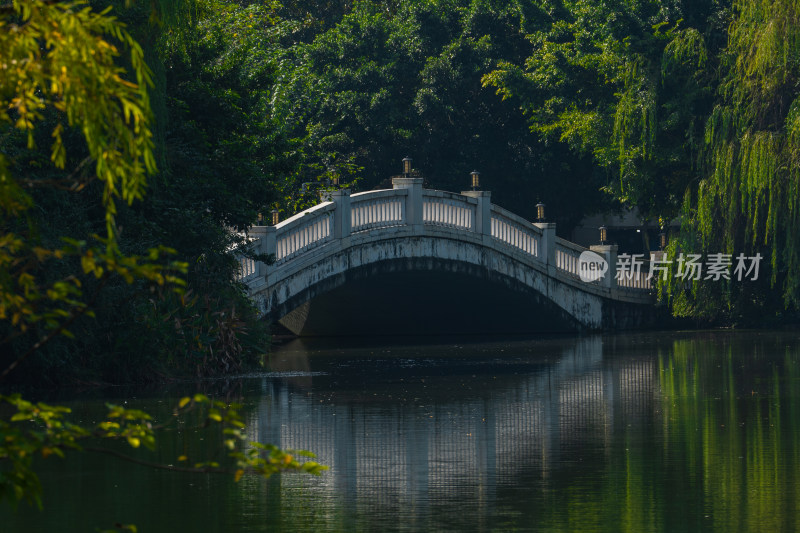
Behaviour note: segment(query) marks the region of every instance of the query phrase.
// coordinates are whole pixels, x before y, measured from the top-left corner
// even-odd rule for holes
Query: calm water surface
[[[272,355],[273,373],[234,380],[208,382],[161,390],[110,390],[49,400],[71,405],[78,420],[90,423],[103,415],[105,401],[120,402],[166,417],[182,395],[198,391],[242,402],[252,439],[311,450],[331,469],[320,477],[292,474],[263,480],[247,476],[235,484],[230,476],[175,474],[87,454],[39,462],[45,502],[43,512],[21,505],[16,515],[0,507],[0,532],[84,532],[109,528],[116,522],[137,524],[139,532],[194,531],[365,531],[800,531],[800,332],[752,332],[654,333],[488,342],[468,341],[339,341],[287,343]],[[147,458],[171,463],[182,453],[208,452],[212,445],[202,434],[186,430],[163,436],[158,453]]]

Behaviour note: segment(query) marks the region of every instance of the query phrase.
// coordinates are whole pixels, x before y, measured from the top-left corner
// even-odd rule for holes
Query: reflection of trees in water
[[[685,464],[685,475],[702,488],[704,511],[719,529],[757,531],[797,530],[800,525],[800,490],[797,470],[800,457],[800,353],[795,339],[788,343],[782,338],[758,337],[749,342],[739,343],[727,340],[712,344],[675,342],[670,352],[658,358],[662,377],[662,406],[665,421],[664,434],[673,459]]]

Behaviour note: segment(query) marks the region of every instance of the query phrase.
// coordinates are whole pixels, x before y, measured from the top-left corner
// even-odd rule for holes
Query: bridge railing
[[[350,225],[352,233],[380,228],[395,226],[401,226],[406,224],[406,199],[409,191],[402,189],[392,189],[388,190],[371,191],[350,195]]]
[[[424,190],[422,195],[423,201],[423,224],[448,227],[469,231],[475,231],[475,224],[478,201],[477,199],[449,192],[434,190]]]
[[[258,226],[251,228],[251,236],[257,241],[256,248],[259,253],[274,254],[275,262],[269,269],[279,268],[308,251],[342,239],[352,234],[366,234],[371,231],[402,227],[402,235],[414,234],[425,235],[427,227],[440,227],[452,231],[470,233],[488,243],[488,239],[528,256],[550,275],[574,282],[580,279],[580,255],[588,249],[557,237],[555,224],[542,222],[533,223],[492,203],[489,191],[466,191],[459,194],[422,188],[422,179],[402,177],[393,179],[393,189],[370,191],[351,195],[347,189],[327,193],[322,203],[271,227]],[[616,278],[617,246],[593,246],[592,250],[604,257],[610,267],[607,275],[591,285],[605,290],[619,289],[639,292],[651,289],[651,280],[647,279],[646,271]],[[268,266],[242,257],[240,279],[254,284],[265,282]]]
[[[556,248],[555,252],[556,266],[559,272],[566,274],[570,277],[579,278],[579,267],[580,269],[579,259],[580,255],[587,250],[587,249],[558,237],[556,239]]]
[[[251,258],[240,256],[238,257],[239,263],[239,277],[240,281],[246,281],[251,278],[258,274],[258,266],[256,261]]]
[[[333,235],[333,214],[335,207],[334,202],[325,202],[298,214],[278,224],[275,231],[275,265],[280,264],[308,250],[331,240]]]
[[[648,277],[648,271],[646,267],[645,270],[637,272],[629,271],[622,272],[616,279],[617,286],[621,288],[630,289],[649,289],[653,288],[653,280]]]
[[[595,283],[612,288],[640,291],[653,289],[654,285],[648,277],[649,268],[648,263],[642,262],[640,270],[636,271],[625,269],[621,272],[617,273],[616,246],[601,246],[591,248],[596,253],[602,251],[601,256],[608,254],[605,258],[609,265],[609,271],[606,275],[608,280],[603,284],[600,279]],[[580,279],[580,271],[581,265],[579,258],[587,249],[563,239],[557,237],[555,254],[557,270],[560,275],[575,279]],[[610,255],[612,247],[614,251]]]
[[[540,250],[541,250],[542,230],[523,218],[508,211],[496,205],[492,204],[491,209],[491,234],[494,238],[512,246],[530,255],[541,259]]]
[[[231,245],[228,250],[234,252],[238,265],[237,279],[244,282],[248,281],[256,277],[259,273],[259,263],[239,250],[246,246],[252,250],[257,248],[261,243],[260,234],[263,233],[263,227],[254,227],[255,231],[249,234],[237,233],[238,237],[246,242],[244,243]]]

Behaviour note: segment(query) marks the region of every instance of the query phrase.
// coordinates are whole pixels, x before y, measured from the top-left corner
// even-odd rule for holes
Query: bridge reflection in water
[[[497,490],[514,490],[522,476],[547,481],[553,466],[607,454],[615,424],[635,424],[637,420],[652,420],[657,395],[657,360],[651,357],[617,356],[610,360],[603,357],[603,337],[596,336],[575,340],[479,346],[486,356],[463,357],[464,347],[448,346],[407,359],[385,348],[349,352],[344,358],[318,359],[299,339],[276,356],[288,371],[282,380],[265,379],[262,384],[264,396],[248,425],[252,438],[290,448],[312,449],[331,470],[319,479],[286,475],[280,480],[281,490],[298,491],[316,502],[335,502],[343,520],[373,516],[376,521],[402,507],[409,526],[430,526],[431,506],[437,506],[436,516],[451,513],[454,524],[465,518],[458,514],[466,510],[469,517],[486,516],[494,507]],[[310,371],[295,377],[298,368]],[[408,346],[401,352],[414,353]]]

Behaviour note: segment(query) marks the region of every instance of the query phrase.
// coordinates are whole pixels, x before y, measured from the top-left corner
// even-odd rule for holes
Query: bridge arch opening
[[[581,329],[580,323],[544,295],[528,286],[475,265],[443,260],[392,260],[347,271],[344,275],[321,286],[309,287],[307,294],[298,294],[294,302],[302,302],[278,320],[294,334],[302,336],[516,334],[543,332],[573,332]]]

